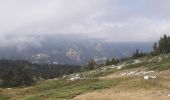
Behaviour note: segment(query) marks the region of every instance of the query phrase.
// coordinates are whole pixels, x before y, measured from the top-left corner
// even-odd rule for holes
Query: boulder
[[[144,75],[144,80],[155,79],[157,77],[155,76],[150,76],[146,75],[145,77]]]
[[[149,76],[144,76],[144,80],[149,80]]]

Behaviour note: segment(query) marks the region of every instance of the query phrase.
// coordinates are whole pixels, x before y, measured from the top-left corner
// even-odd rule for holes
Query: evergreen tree
[[[98,67],[98,66],[94,59],[91,59],[88,63],[84,68],[84,70],[92,70]]]
[[[107,59],[105,64],[106,66],[110,65],[110,61],[111,60]]]
[[[153,52],[154,54],[157,53],[155,54],[162,53],[170,53],[170,37],[165,34],[162,38],[161,36],[159,41],[157,42],[159,43],[154,43],[153,50],[154,48]],[[157,44],[158,44],[158,45],[157,46]]]

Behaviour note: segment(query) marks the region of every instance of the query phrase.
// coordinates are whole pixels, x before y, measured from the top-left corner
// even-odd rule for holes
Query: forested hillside
[[[33,64],[27,61],[20,61],[4,60],[0,60],[0,83],[1,87],[13,87],[18,86],[31,85],[36,82],[43,79],[48,79],[52,78],[59,77],[65,74],[69,74],[80,71],[81,67],[82,66],[74,65],[64,65],[46,64]]]

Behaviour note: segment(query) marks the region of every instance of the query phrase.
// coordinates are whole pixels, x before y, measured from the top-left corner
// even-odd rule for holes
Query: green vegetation
[[[14,90],[7,90],[3,92],[7,92],[7,94],[1,96],[1,98],[9,97],[7,98],[9,99],[15,97],[16,99],[31,100],[39,100],[41,97],[42,99],[47,98],[45,99],[49,98],[53,99],[58,98],[62,98],[67,99],[75,97],[77,95],[87,92],[93,91],[99,89],[108,88],[112,86],[118,85],[119,84],[125,80],[127,80],[122,78],[118,78],[113,80],[108,80],[90,79],[86,79],[77,81],[73,81],[61,80],[62,79],[56,80],[48,80],[37,83],[38,84],[28,89],[17,88]]]
[[[140,63],[132,64],[133,63],[135,59],[131,59],[126,61],[126,65],[127,64],[123,69],[128,69],[142,67],[147,69],[148,70],[156,70],[160,71],[170,69],[170,54],[159,54],[161,55],[154,56],[148,55],[137,59],[141,61]]]
[[[115,69],[106,69],[105,71],[99,70],[95,72],[91,73],[87,73],[86,72],[85,77],[98,77],[108,75],[115,72],[117,70]]]
[[[160,71],[170,69],[170,63],[162,63],[160,64],[155,64],[149,67],[148,66],[148,70],[156,70]]]

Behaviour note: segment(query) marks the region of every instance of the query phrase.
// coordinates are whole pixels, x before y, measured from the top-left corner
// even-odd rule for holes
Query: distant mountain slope
[[[0,58],[3,59],[21,59],[30,61],[34,63],[50,63],[59,64],[57,63],[63,64],[61,63],[70,64],[85,64],[89,60],[94,57],[97,61],[104,60],[107,58],[117,57],[117,58],[121,57],[125,57],[129,56],[134,52],[136,48],[145,52],[149,52],[151,50],[152,44],[153,43],[148,43],[128,42],[116,42],[118,43],[112,42],[108,42],[98,39],[91,39],[83,37],[76,36],[56,35],[58,36],[52,35],[48,35],[50,36],[44,36],[42,37],[42,41],[40,41],[39,45],[27,44],[22,44],[22,46],[13,45],[13,46],[4,47],[0,47]]]

